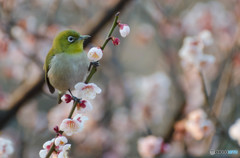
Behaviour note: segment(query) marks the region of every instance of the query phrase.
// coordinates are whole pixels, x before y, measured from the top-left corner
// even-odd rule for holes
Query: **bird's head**
[[[67,30],[60,32],[55,38],[53,42],[53,49],[57,50],[57,52],[62,52],[72,54],[76,53],[83,52],[83,44],[84,40],[90,37],[89,35],[81,35],[77,32],[73,30]]]

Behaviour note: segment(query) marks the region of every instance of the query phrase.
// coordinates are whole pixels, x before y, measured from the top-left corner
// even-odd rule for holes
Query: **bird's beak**
[[[92,36],[86,35],[81,35],[79,38],[79,40],[84,40],[91,37]]]

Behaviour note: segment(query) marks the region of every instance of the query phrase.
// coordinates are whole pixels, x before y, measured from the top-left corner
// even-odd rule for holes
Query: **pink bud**
[[[116,46],[120,44],[120,39],[115,37],[112,37],[112,43]]]
[[[63,102],[64,101],[67,103],[71,102],[72,98],[71,95],[67,94],[66,94],[61,98]]]
[[[57,125],[54,129],[55,132],[58,133],[59,133],[59,127]]]
[[[119,26],[119,31],[122,37],[126,37],[130,32],[130,27],[126,24],[121,24],[121,23],[117,26]]]

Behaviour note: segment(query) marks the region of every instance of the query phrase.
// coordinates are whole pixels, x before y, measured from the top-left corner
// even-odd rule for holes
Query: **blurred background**
[[[72,147],[68,155],[73,158],[134,158],[143,157],[147,158],[160,157],[210,157],[209,149],[224,150],[238,150],[239,146],[236,140],[240,140],[239,132],[232,134],[228,129],[240,116],[239,86],[240,80],[239,22],[240,14],[240,0],[234,0],[201,0],[67,0],[0,0],[0,136],[12,140],[15,151],[10,158],[37,158],[44,142],[55,137],[53,128],[66,118],[71,108],[70,104],[62,103],[57,106],[57,94],[50,94],[44,82],[42,69],[45,57],[51,47],[53,39],[58,32],[67,29],[73,29],[83,34],[91,34],[91,39],[85,42],[86,52],[93,46],[102,45],[112,24],[115,13],[121,12],[118,20],[129,25],[131,29],[130,35],[125,38],[121,38],[117,27],[112,35],[121,39],[120,46],[114,46],[110,41],[105,49],[103,58],[100,62],[100,66],[91,81],[97,84],[104,91],[92,102],[94,110],[88,114],[89,119],[81,133],[68,137]],[[150,135],[154,137],[153,141],[143,140]]]

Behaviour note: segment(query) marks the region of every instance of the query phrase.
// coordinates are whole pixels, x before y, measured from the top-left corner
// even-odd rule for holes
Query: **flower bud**
[[[66,94],[62,96],[61,99],[63,101],[67,103],[71,102],[72,98],[71,95],[67,94]]]
[[[90,49],[87,55],[88,55],[88,57],[90,61],[95,61],[93,62],[100,60],[102,58],[103,54],[102,49],[99,47],[94,47]]]
[[[120,39],[115,37],[112,37],[112,41],[113,45],[117,46],[118,45],[120,44]]]
[[[125,38],[130,32],[130,27],[126,24],[119,24],[119,31],[121,36]]]

